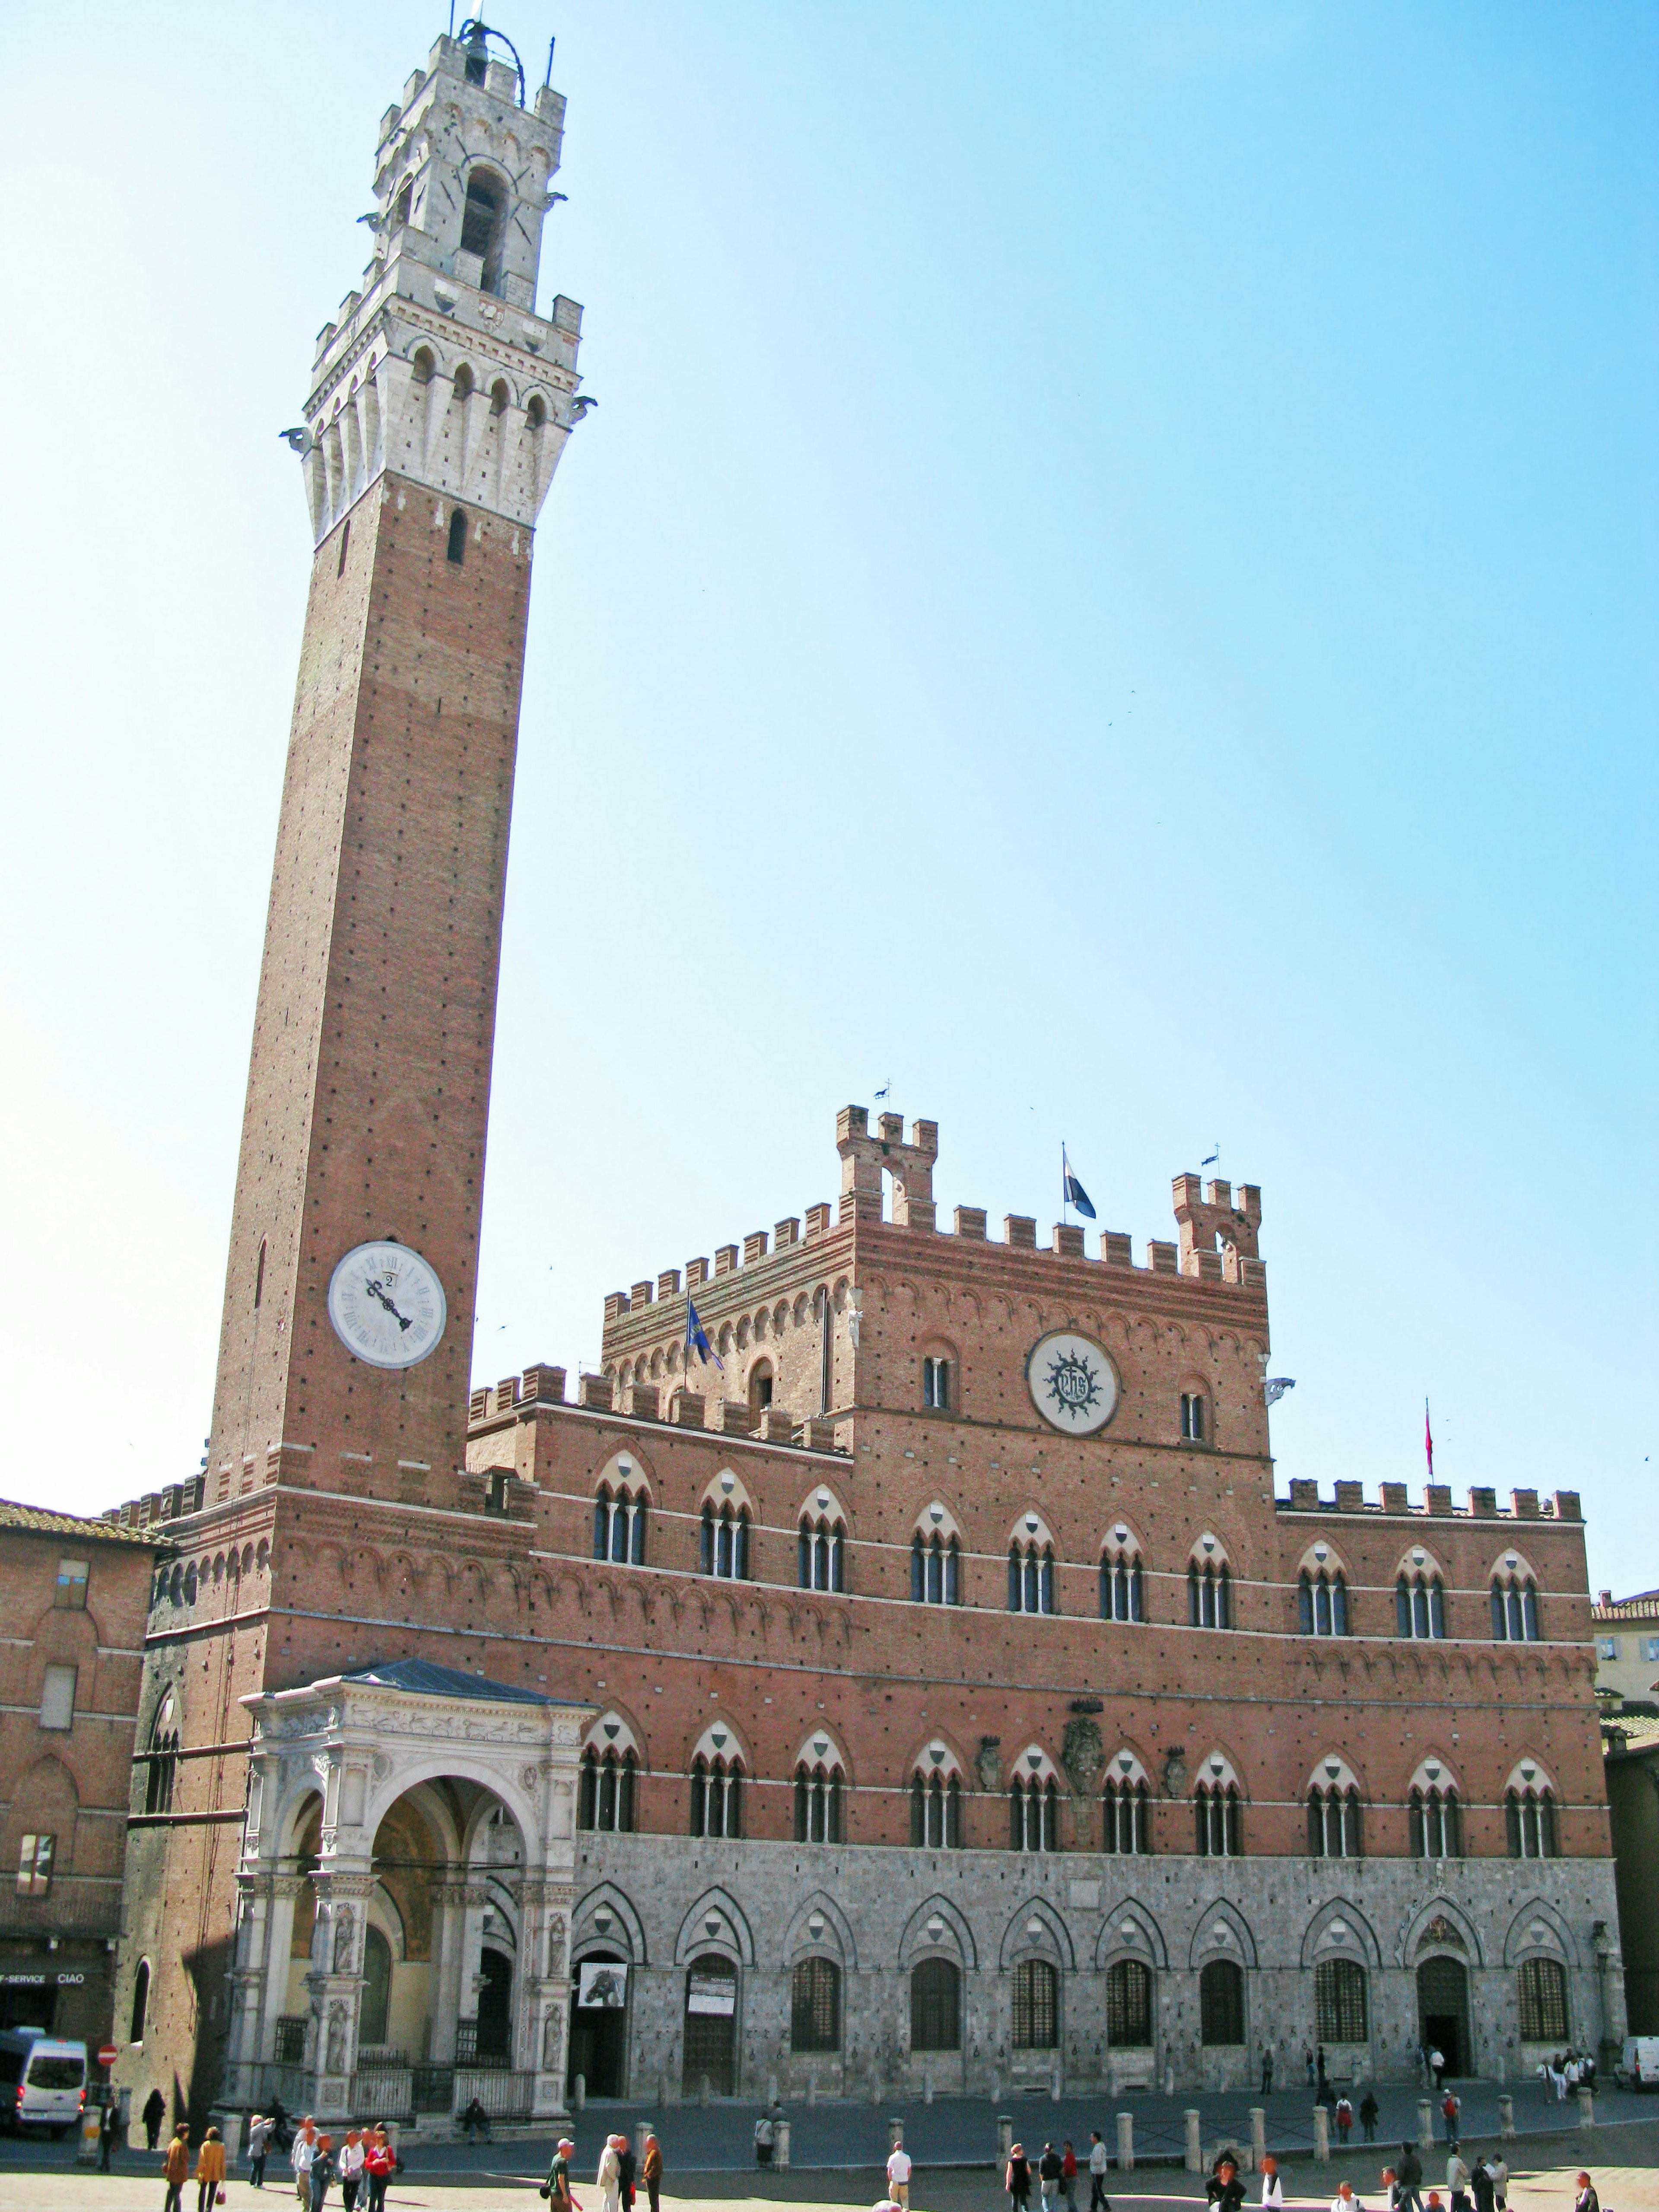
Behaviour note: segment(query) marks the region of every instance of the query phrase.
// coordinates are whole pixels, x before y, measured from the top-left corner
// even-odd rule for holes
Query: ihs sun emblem
[[[1089,1411],[1101,1398],[1098,1376],[1091,1363],[1075,1353],[1063,1352],[1057,1354],[1047,1376],[1048,1393],[1062,1412],[1074,1418]]]

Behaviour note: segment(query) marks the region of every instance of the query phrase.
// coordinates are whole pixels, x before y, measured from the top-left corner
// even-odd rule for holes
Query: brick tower
[[[166,2081],[195,2114],[218,2090],[228,2031],[248,1718],[240,1699],[376,1659],[388,1593],[363,1594],[352,1651],[316,1601],[347,1595],[354,1547],[452,1519],[463,1466],[492,1048],[534,525],[568,434],[590,403],[576,398],[580,307],[562,296],[536,312],[540,240],[560,158],[564,99],[549,87],[526,95],[521,71],[481,34],[440,39],[377,131],[372,264],[320,335],[302,425],[287,434],[301,457],[315,550],[276,845],[232,1224],[211,1434],[199,1508],[170,1527],[190,1565],[161,1577],[150,1617],[128,1851],[118,2014],[135,2022],[121,2081]]]
[[[463,1462],[502,907],[535,520],[574,420],[580,307],[560,296],[545,320],[534,313],[541,234],[560,154],[564,100],[546,87],[525,105],[521,74],[475,38],[466,47],[445,38],[381,119],[375,161],[374,261],[319,337],[303,431],[298,432],[315,546],[265,939],[227,1273],[205,1500],[220,1503],[283,1477],[360,1491]],[[330,1284],[345,1254],[374,1248],[336,1291],[346,1334],[330,1321]]]

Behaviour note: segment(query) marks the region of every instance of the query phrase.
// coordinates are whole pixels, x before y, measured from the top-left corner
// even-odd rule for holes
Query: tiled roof
[[[501,1683],[416,1657],[352,1670],[341,1677],[345,1683],[391,1688],[425,1695],[465,1698],[494,1703],[522,1703],[544,1707],[572,1702],[550,1697],[520,1686]]]
[[[1598,1601],[1592,1606],[1592,1620],[1598,1623],[1627,1620],[1647,1619],[1659,1620],[1659,1589],[1637,1593],[1629,1597],[1605,1602]]]
[[[101,1542],[139,1547],[153,1550],[164,1540],[159,1533],[124,1527],[108,1521],[72,1515],[18,1502],[0,1499],[0,1532],[9,1528],[21,1533],[73,1540],[78,1542]]]
[[[1609,1732],[1615,1732],[1614,1741],[1606,1747],[1611,1753],[1646,1753],[1659,1749],[1659,1716],[1631,1716],[1613,1717],[1606,1725]],[[1622,1736],[1624,1741],[1621,1746],[1616,1737]]]

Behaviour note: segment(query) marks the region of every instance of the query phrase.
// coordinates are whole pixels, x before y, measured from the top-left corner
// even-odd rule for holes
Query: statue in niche
[[[566,1925],[562,1916],[556,1915],[550,1920],[548,1951],[549,1961],[548,1972],[550,1978],[556,1978],[564,1972]]]
[[[556,2003],[549,2009],[544,2026],[543,2063],[544,2071],[562,2071],[563,2063],[562,2033],[562,2007]]]
[[[331,2074],[342,2074],[345,2071],[348,2026],[343,2002],[337,2000],[331,2006],[328,2021],[326,2046],[326,2071]]]
[[[349,1905],[342,1905],[335,1914],[332,1966],[335,1974],[349,1973],[353,1971],[355,1923],[353,1912]]]

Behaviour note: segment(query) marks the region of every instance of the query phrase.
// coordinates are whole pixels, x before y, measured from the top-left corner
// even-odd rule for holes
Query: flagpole
[[[1066,1154],[1065,1141],[1062,1138],[1062,1223],[1068,1222],[1068,1185]]]

